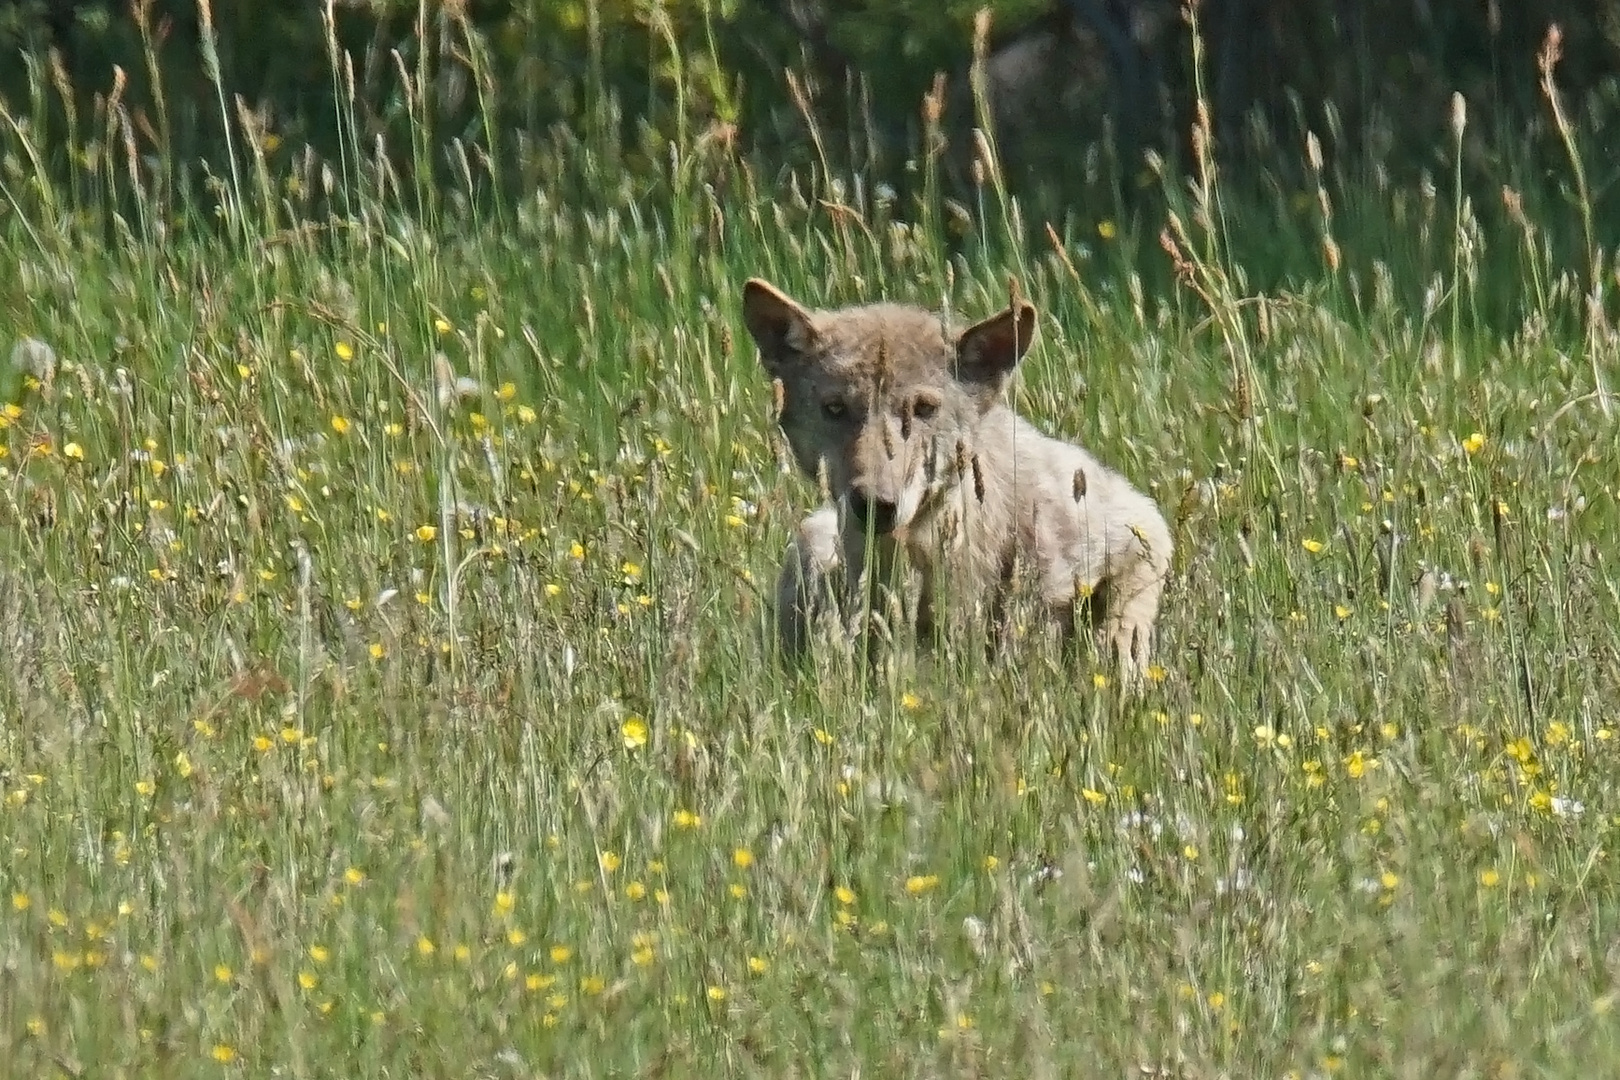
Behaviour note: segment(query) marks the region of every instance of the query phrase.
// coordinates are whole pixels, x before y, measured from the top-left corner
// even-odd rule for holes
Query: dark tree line
[[[435,134],[477,142],[489,131],[540,134],[557,125],[615,124],[630,143],[641,133],[710,124],[769,160],[804,155],[807,111],[845,165],[895,169],[920,144],[923,101],[944,72],[943,120],[958,146],[975,113],[969,78],[978,9],[990,9],[983,69],[988,100],[1007,160],[1025,175],[1049,175],[1076,165],[1083,148],[1104,147],[1127,174],[1148,148],[1183,163],[1200,84],[1224,159],[1238,161],[1267,139],[1294,139],[1304,127],[1319,131],[1337,155],[1417,155],[1445,140],[1452,93],[1463,93],[1477,122],[1516,131],[1543,115],[1535,57],[1553,23],[1563,31],[1559,81],[1575,106],[1612,96],[1620,51],[1620,0],[1202,0],[1195,8],[1202,60],[1197,66],[1185,0],[441,0],[423,7],[407,0],[342,0],[328,29],[323,0],[216,0],[209,9],[225,83],[281,141],[330,148],[347,84],[331,70],[329,37],[354,61],[356,114],[368,133],[394,131],[414,106],[400,87],[399,70],[429,75]],[[126,73],[125,103],[151,138],[167,137],[180,158],[216,153],[220,121],[199,51],[200,9],[192,0],[0,0],[0,90],[13,112],[22,111],[31,70],[48,74],[53,50],[65,80],[86,103],[109,90],[114,64]],[[157,98],[142,48],[154,49],[171,124],[152,123]],[[494,109],[493,126],[479,123],[479,103]],[[618,110],[601,107],[608,91]]]

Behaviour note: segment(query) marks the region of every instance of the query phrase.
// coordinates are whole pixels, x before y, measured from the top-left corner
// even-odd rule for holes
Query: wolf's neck
[[[1006,532],[1006,519],[1013,513],[1017,443],[1034,432],[1007,406],[997,406],[984,415],[974,433],[970,474],[964,478],[964,504],[968,517],[977,528],[998,536]]]

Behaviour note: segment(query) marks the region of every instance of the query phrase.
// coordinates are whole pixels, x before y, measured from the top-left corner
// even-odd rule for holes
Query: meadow
[[[442,195],[403,179],[357,138],[344,161],[316,162],[241,124],[234,161],[185,203],[134,152],[114,111],[80,135],[66,176],[48,162],[42,113],[10,110],[0,142],[0,655],[0,1071],[12,1076],[717,1076],[1588,1077],[1620,1066],[1616,979],[1620,580],[1616,574],[1613,265],[1594,239],[1585,189],[1501,177],[1503,206],[1477,210],[1457,174],[1421,184],[1337,174],[1302,136],[1275,183],[1229,197],[1207,159],[1188,181],[1159,176],[1167,214],[1113,207],[1049,226],[1025,219],[989,160],[976,204],[952,203],[931,176],[906,197],[831,169],[770,176],[699,135],[650,176],[631,176],[600,146],[559,137],[555,183],[499,198],[473,181]],[[897,298],[978,317],[1004,305],[1012,277],[1043,313],[1013,396],[1025,416],[1085,445],[1159,499],[1179,545],[1154,668],[1141,695],[1125,694],[1099,657],[1069,658],[1031,627],[996,661],[963,640],[921,657],[905,638],[876,671],[825,639],[806,677],[781,671],[769,654],[769,592],[789,529],[817,496],[788,466],[737,300],[755,273],[814,304]],[[1585,259],[1556,256],[1558,237],[1584,237]]]

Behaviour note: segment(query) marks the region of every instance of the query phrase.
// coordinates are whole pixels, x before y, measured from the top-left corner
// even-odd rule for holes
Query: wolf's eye
[[[847,406],[843,401],[836,399],[830,399],[822,403],[822,408],[825,415],[830,418],[837,419],[843,417],[847,410]]]
[[[934,417],[938,409],[938,403],[930,399],[920,398],[913,403],[913,416],[921,420],[928,420]]]

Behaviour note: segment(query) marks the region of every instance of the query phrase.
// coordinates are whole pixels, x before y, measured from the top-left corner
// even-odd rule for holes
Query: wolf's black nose
[[[857,493],[852,493],[849,500],[850,508],[863,529],[870,527],[876,535],[885,535],[891,533],[895,528],[897,513],[897,505],[889,501],[868,498]]]

